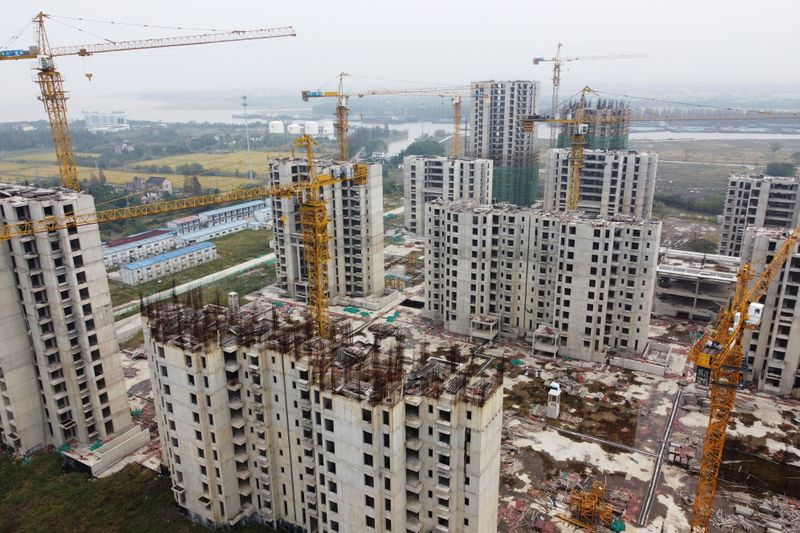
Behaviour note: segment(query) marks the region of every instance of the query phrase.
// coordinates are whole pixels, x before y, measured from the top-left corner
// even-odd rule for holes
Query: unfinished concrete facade
[[[329,229],[330,241],[329,284],[331,301],[336,302],[338,297],[358,298],[384,295],[382,166],[372,163],[366,183],[358,185],[353,181],[346,181],[323,188],[323,195],[329,206]],[[276,198],[273,204],[273,220],[277,279],[280,286],[287,291],[289,296],[302,302],[307,301],[307,284],[306,267],[302,246],[299,204],[295,198]],[[270,161],[269,185],[284,185],[307,179],[307,163],[305,159],[287,158]],[[335,177],[353,175],[353,164],[328,161],[317,161],[317,174],[330,174]]]
[[[796,250],[770,285],[762,302],[765,306],[760,326],[755,331],[746,329],[742,341],[746,359],[746,380],[756,383],[759,390],[775,394],[800,396],[800,268],[800,252]],[[745,232],[742,245],[742,262],[751,262],[756,272],[761,272],[791,230],[749,227]]]
[[[585,150],[584,165],[581,178],[579,210],[599,214],[603,216],[628,215],[638,218],[651,218],[654,198],[658,155],[654,153],[627,151]],[[547,152],[547,173],[544,186],[544,205],[545,209],[562,211],[566,210],[570,149],[554,149]]]
[[[747,227],[768,227],[793,228],[800,224],[800,200],[797,195],[800,184],[800,177],[776,177],[760,175],[733,175],[729,180],[724,209],[722,234],[719,253],[739,258],[742,252],[742,241]]]
[[[84,443],[106,438],[130,428],[131,420],[98,229],[94,224],[13,238],[0,244],[0,328],[4,335],[0,350],[0,440],[21,455],[46,445],[61,446],[66,443]],[[94,212],[94,202],[90,195],[59,189],[42,189],[11,184],[0,184],[0,224]]]
[[[720,310],[725,307],[736,284],[740,259],[722,255],[708,254],[663,248],[659,253],[653,313],[657,315],[682,319],[706,321],[711,322],[715,320]]]
[[[631,117],[631,109],[624,100],[599,99],[595,102],[588,104],[584,110],[584,123],[589,127],[585,137],[586,148],[602,150],[627,150]],[[570,143],[569,135],[575,131],[576,124],[565,124],[559,136],[557,147],[562,148],[569,147]],[[561,117],[574,116],[579,102],[575,101],[561,109]]]
[[[494,162],[492,194],[495,201],[527,206],[537,202],[538,162],[535,147],[536,131],[524,132],[522,126],[523,120],[537,111],[540,92],[540,82],[518,80],[514,81],[491,81],[473,82],[470,87],[473,95],[470,118],[470,131],[468,155],[479,158],[490,159]]]
[[[495,371],[492,358],[470,357],[454,352],[442,357],[404,349],[404,332],[377,325],[351,339],[345,334],[332,344],[311,336],[308,324],[268,308],[245,306],[239,312],[212,305],[197,310],[175,303],[162,303],[145,311],[145,346],[154,381],[154,397],[165,465],[169,468],[176,502],[195,520],[212,526],[227,526],[246,521],[297,526],[305,531],[334,532],[369,531],[439,531],[480,532],[496,530],[502,417],[502,376]]]
[[[427,207],[425,265],[425,316],[442,323],[447,331],[478,338],[491,339],[497,336],[524,338],[533,333],[533,347],[537,352],[602,362],[608,352],[641,353],[647,344],[661,228],[660,222],[623,217],[606,218],[580,213],[559,213],[502,204],[484,207],[468,201],[452,202],[433,201]]]
[[[442,199],[448,201],[464,199],[473,200],[480,204],[490,204],[492,200],[492,184],[493,162],[488,159],[462,158],[451,158],[439,156],[409,156],[404,158],[404,169],[405,227],[419,235],[424,235],[425,204],[436,199]]]

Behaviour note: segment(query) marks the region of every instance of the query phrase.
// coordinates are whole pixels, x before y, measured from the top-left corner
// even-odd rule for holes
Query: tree
[[[783,176],[790,177],[795,175],[795,167],[793,164],[785,162],[771,162],[767,164],[765,174],[772,176]]]
[[[187,163],[176,166],[176,173],[181,174],[185,176],[202,174],[204,172],[204,168],[201,164],[197,163]]]
[[[411,143],[402,153],[402,155],[444,155],[445,151],[444,146],[436,140],[420,140]]]

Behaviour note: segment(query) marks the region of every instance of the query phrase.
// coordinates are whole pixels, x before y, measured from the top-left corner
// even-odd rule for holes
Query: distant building
[[[199,224],[202,226],[211,226],[248,219],[253,219],[255,211],[270,208],[270,201],[266,199],[260,199],[231,205],[206,211],[199,213]]]
[[[528,340],[537,353],[601,362],[611,353],[641,354],[647,345],[661,229],[661,223],[627,217],[603,217],[582,213],[560,213],[504,204],[481,206],[469,201],[444,202],[436,200],[426,205],[425,288],[425,316],[443,324],[445,331],[487,340],[500,336]]]
[[[653,314],[687,320],[714,321],[720,310],[725,307],[736,284],[740,259],[722,255],[706,254],[665,248],[660,250],[654,299]]]
[[[148,195],[160,198],[165,195],[174,193],[172,183],[168,178],[155,176],[150,176],[144,183],[144,188]]]
[[[654,153],[627,151],[586,150],[584,156],[584,165],[581,177],[579,210],[599,214],[603,216],[630,215],[639,218],[651,218],[654,199],[658,155]],[[543,202],[545,209],[562,211],[566,210],[567,194],[570,166],[570,149],[554,149],[547,152],[547,171],[544,187]]]
[[[754,329],[745,328],[742,344],[745,355],[745,380],[756,384],[760,391],[800,398],[800,252],[796,248],[774,279],[761,301],[764,305],[761,324]],[[787,228],[768,228],[748,227],[743,235],[741,258],[742,262],[750,262],[763,267],[765,259],[771,257],[792,230]]]
[[[404,160],[404,196],[405,200],[404,215],[404,225],[413,233],[424,236],[425,204],[435,199],[441,199],[446,201],[459,200],[473,200],[480,204],[490,204],[492,200],[492,178],[493,162],[489,159],[463,158],[451,158],[440,156],[406,156]]]
[[[200,229],[200,220],[198,215],[188,215],[190,216],[181,217],[167,222],[167,228],[175,230],[178,234],[187,233]]]
[[[383,252],[384,244],[383,221],[382,168],[380,164],[370,164],[365,184],[347,180],[323,188],[322,194],[329,207],[331,240],[329,248],[328,275],[331,301],[335,302],[339,298],[361,298],[384,295],[384,271]],[[276,198],[273,202],[273,222],[275,238],[276,271],[279,285],[293,298],[303,301],[307,298],[307,280],[298,202],[296,198]],[[284,158],[271,161],[269,184],[274,186],[291,184],[307,178],[307,160],[302,158]],[[318,174],[330,173],[334,178],[353,175],[353,164],[319,159],[316,163]]]
[[[175,237],[176,242],[186,245],[207,241],[219,238],[230,234],[249,229],[249,225],[247,221],[243,220],[237,220],[235,221],[227,222],[198,229],[194,231],[181,234]]]
[[[793,228],[800,225],[800,198],[797,193],[800,188],[800,177],[776,177],[761,175],[733,175],[729,180],[723,215],[724,216],[720,246],[720,254],[737,257],[741,254],[743,237],[747,227],[766,227]]]
[[[118,111],[104,113],[96,112],[85,112],[84,110],[83,115],[88,131],[92,133],[101,133],[125,131],[130,129],[125,113]]]
[[[177,245],[172,231],[164,230],[151,230],[106,243],[102,248],[103,256],[103,261],[106,267],[110,268],[160,254],[173,249]]]
[[[586,148],[594,150],[628,150],[628,144],[631,114],[630,108],[624,101],[618,100],[600,99],[596,102],[588,104],[584,110],[584,123],[589,127],[585,137]],[[570,136],[575,130],[577,124],[566,124],[562,126],[557,145],[560,148],[568,148],[570,144]],[[577,110],[578,102],[574,102],[564,107],[560,112],[561,117],[574,116]]]
[[[160,255],[123,265],[120,270],[123,283],[127,285],[136,285],[167,276],[213,260],[217,258],[216,246],[208,241],[173,250]]]
[[[470,122],[471,135],[468,139],[468,155],[484,159],[490,159],[494,162],[492,194],[496,202],[507,202],[522,206],[531,206],[537,201],[538,163],[534,142],[536,137],[535,131],[525,132],[522,127],[523,120],[537,111],[540,92],[540,82],[518,81],[492,81],[472,82],[471,87],[473,95]]]
[[[131,180],[124,185],[126,191],[133,192],[139,192],[145,190],[145,179],[139,176],[134,176]]]

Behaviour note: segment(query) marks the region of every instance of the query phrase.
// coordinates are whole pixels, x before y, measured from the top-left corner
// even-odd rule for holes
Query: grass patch
[[[132,532],[146,531],[171,532],[208,532],[209,530],[193,523],[180,514],[172,496],[170,478],[157,476],[154,472],[138,465],[129,465],[122,471],[105,478],[90,481],[83,474],[62,472],[61,457],[54,453],[41,453],[34,456],[32,462],[24,465],[15,463],[5,455],[0,455],[0,532],[79,531]],[[260,526],[237,528],[236,532],[247,533],[274,530]]]
[[[170,288],[174,285],[179,285],[225,269],[270,252],[268,244],[272,239],[272,230],[245,230],[222,237],[213,241],[217,248],[219,258],[215,260],[175,274],[161,280],[156,280],[132,287],[109,281],[112,305],[116,306],[131,301],[138,300],[140,296],[147,296]]]
[[[130,349],[135,348],[142,344],[144,339],[143,331],[140,330],[135,336],[128,340],[120,344],[120,349]]]

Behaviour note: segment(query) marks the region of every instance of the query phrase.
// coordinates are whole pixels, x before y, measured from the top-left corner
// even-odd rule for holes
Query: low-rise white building
[[[181,248],[153,257],[132,263],[123,265],[120,270],[122,280],[125,285],[136,285],[182,271],[217,258],[216,246],[208,242],[202,242]]]
[[[200,229],[200,220],[198,215],[189,215],[187,216],[178,218],[167,222],[166,226],[179,234],[192,232]]]
[[[200,226],[212,226],[237,221],[254,218],[254,211],[261,210],[270,207],[269,200],[263,199],[235,204],[198,213]]]
[[[182,245],[188,245],[215,239],[234,233],[245,230],[249,228],[248,222],[244,220],[238,220],[202,228],[191,232],[181,234],[176,236],[175,240]]]
[[[716,319],[718,313],[726,304],[736,284],[740,259],[723,255],[708,254],[663,248],[659,254],[653,311],[655,315],[691,320],[712,321]]]
[[[106,243],[102,248],[104,265],[108,268],[113,268],[125,263],[133,262],[166,252],[175,248],[176,244],[174,233],[166,230],[152,230]]]

